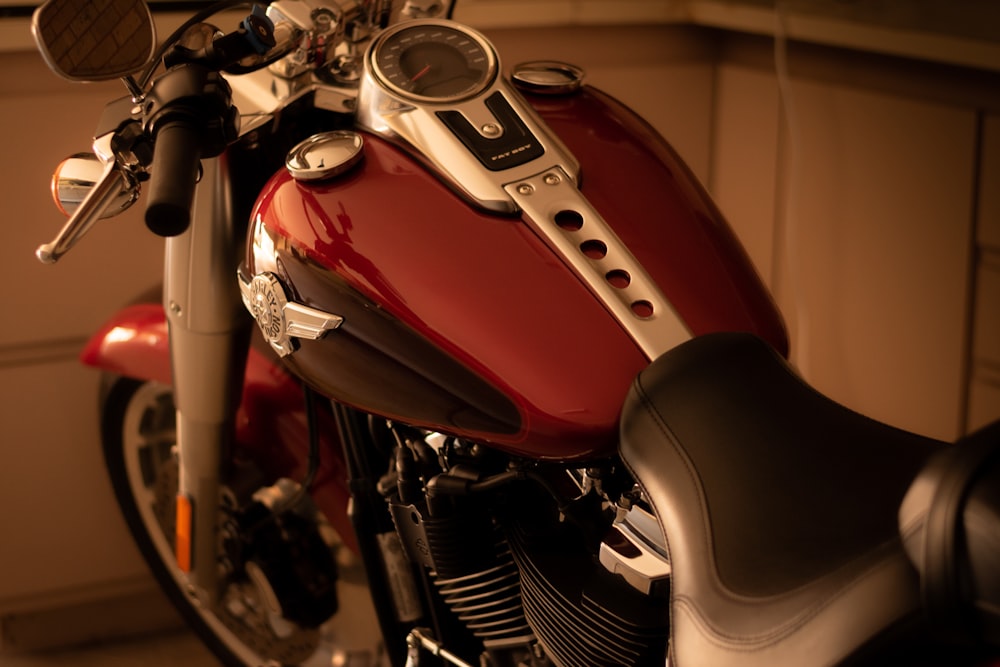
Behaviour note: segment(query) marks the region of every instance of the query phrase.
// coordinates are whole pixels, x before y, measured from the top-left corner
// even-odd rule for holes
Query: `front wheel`
[[[109,376],[105,381],[101,405],[101,433],[105,462],[119,504],[131,533],[158,583],[192,629],[224,665],[235,667],[267,665],[330,665],[373,666],[383,663],[378,641],[374,634],[375,622],[365,620],[373,617],[360,564],[345,547],[332,545],[341,574],[337,587],[343,611],[317,628],[302,627],[275,613],[273,593],[260,577],[229,577],[218,604],[209,610],[188,592],[188,586],[174,559],[175,498],[178,482],[174,402],[171,388],[156,382]]]

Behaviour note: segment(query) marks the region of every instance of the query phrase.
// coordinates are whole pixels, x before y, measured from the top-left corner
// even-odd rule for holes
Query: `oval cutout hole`
[[[576,211],[570,210],[562,210],[555,214],[554,220],[561,229],[568,231],[577,231],[581,229],[583,225],[583,216]]]
[[[597,260],[602,259],[607,255],[607,248],[606,244],[598,240],[588,240],[580,244],[580,248],[584,255],[591,259]]]
[[[632,302],[631,309],[635,315],[641,319],[648,319],[653,316],[654,312],[653,306],[649,301],[643,300]]]
[[[605,275],[606,279],[609,284],[616,288],[621,289],[628,287],[631,281],[631,276],[627,271],[621,270],[612,270]]]

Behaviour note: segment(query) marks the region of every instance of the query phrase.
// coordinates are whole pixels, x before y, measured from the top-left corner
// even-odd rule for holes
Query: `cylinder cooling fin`
[[[584,664],[590,667],[661,666],[665,663],[669,630],[668,599],[640,594],[621,578],[608,572],[595,561],[566,531],[533,531],[520,524],[508,532],[513,555],[520,572],[524,612],[528,622],[549,658],[560,667],[576,667]]]
[[[483,640],[484,645],[488,650],[494,645],[508,645],[513,642],[527,644],[533,639],[531,629],[523,612],[520,576],[506,541],[501,538],[497,543],[497,566],[461,577],[449,579],[436,578],[435,583],[444,601],[473,634]]]
[[[428,572],[428,585],[443,612],[457,621],[461,631],[453,634],[443,622],[431,638],[467,661],[479,650],[482,663],[502,667],[639,667],[665,664],[668,638],[669,578],[645,589],[603,565],[598,553],[614,515],[605,506],[607,498],[632,485],[630,479],[617,479],[613,472],[593,470],[596,480],[587,492],[561,469],[521,471],[513,469],[507,458],[461,441],[448,439],[432,448],[423,435],[395,426],[397,443],[393,473],[384,480],[390,512],[404,549],[411,561]]]
[[[523,614],[519,573],[507,542],[500,530],[483,513],[459,511],[444,518],[425,518],[423,525],[433,565],[433,581],[443,600],[465,626],[489,648],[494,644],[528,643],[532,639],[530,628]]]

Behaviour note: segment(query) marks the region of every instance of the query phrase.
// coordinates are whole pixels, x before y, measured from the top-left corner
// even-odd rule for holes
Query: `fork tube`
[[[235,277],[239,251],[243,248],[233,224],[231,195],[224,157],[202,161],[203,173],[194,201],[191,226],[185,233],[166,239],[164,304],[169,325],[172,370],[176,405],[179,466],[177,550],[178,566],[186,572],[194,593],[205,605],[215,605],[220,591],[217,561],[217,537],[220,477],[232,441],[235,415],[241,395],[246,358],[249,323],[243,311]]]

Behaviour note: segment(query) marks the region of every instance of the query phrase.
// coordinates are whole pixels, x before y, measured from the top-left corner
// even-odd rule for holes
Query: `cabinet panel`
[[[953,439],[961,428],[967,305],[973,208],[970,196],[976,149],[976,121],[974,111],[819,82],[795,80],[792,86],[794,115],[778,168],[788,198],[790,247],[778,285],[779,298],[791,324],[795,360],[818,389],[849,406],[895,425],[939,438]]]
[[[982,131],[982,150],[980,171],[979,210],[977,237],[978,244],[1000,253],[1000,189],[998,185],[1000,181],[1000,115],[988,114],[984,116]]]
[[[68,83],[51,73],[34,53],[3,53],[0,58],[0,123],[11,130],[5,137],[5,158],[6,224],[0,259],[8,273],[0,347],[0,420],[4,433],[0,446],[0,506],[8,509],[0,513],[0,573],[0,617],[103,598],[120,593],[151,589],[153,583],[120,517],[102,464],[97,427],[97,372],[81,367],[75,358],[85,338],[121,305],[161,279],[162,241],[148,232],[141,220],[142,203],[120,217],[99,222],[79,245],[55,265],[42,265],[33,257],[36,246],[51,239],[66,220],[53,205],[49,187],[53,168],[70,153],[88,150],[103,104],[125,92],[120,82],[84,85]]]
[[[96,406],[97,373],[70,361],[0,369],[0,383],[7,395],[0,403],[0,424],[4,425],[0,478],[0,535],[7,536],[0,544],[0,615],[113,594],[117,590],[149,586],[151,578],[128,534],[113,497],[100,452]]]
[[[716,81],[710,186],[713,196],[749,253],[758,271],[768,286],[773,288],[773,267],[777,212],[775,206],[779,117],[779,103],[777,83],[773,74],[734,65],[720,64],[716,72]]]
[[[717,68],[710,187],[776,297],[791,331],[793,359],[806,379],[827,395],[864,414],[910,430],[945,439],[957,437],[963,422],[973,209],[976,151],[976,111],[870,87],[852,84],[849,76],[830,82],[822,62],[792,62],[791,97],[781,100],[775,72],[750,50],[751,57],[721,62]]]
[[[18,165],[4,172],[5,188],[18,195],[6,199],[5,241],[0,247],[0,261],[9,275],[17,276],[17,289],[6,290],[4,312],[16,314],[11,326],[0,328],[0,346],[84,336],[95,329],[115,308],[161,280],[162,241],[147,231],[141,219],[142,202],[119,217],[99,222],[80,244],[55,265],[42,265],[33,257],[36,246],[49,241],[66,221],[51,202],[50,181],[55,166],[71,153],[89,150],[102,105],[124,90],[122,86],[69,84],[30,59],[8,55],[0,57],[0,68],[16,67],[25,78],[37,77],[34,86],[45,86],[49,91],[21,93],[9,89],[0,99],[0,126],[17,129],[5,135],[5,159]]]

